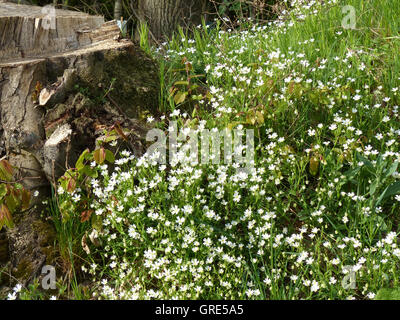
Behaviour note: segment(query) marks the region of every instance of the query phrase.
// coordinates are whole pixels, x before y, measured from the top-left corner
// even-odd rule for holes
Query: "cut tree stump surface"
[[[50,7],[44,7],[21,5],[0,2],[0,66],[7,66],[30,63],[37,59],[70,54],[78,55],[90,51],[109,49],[127,46],[126,41],[114,41],[119,39],[120,31],[115,21],[112,21],[104,23],[104,18],[100,16],[92,16],[79,12],[57,9]]]

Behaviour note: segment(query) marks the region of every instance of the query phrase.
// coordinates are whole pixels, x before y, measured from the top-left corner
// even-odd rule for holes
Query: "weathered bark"
[[[202,16],[204,16],[206,5],[207,4],[206,0],[139,0],[138,5],[138,15],[140,20],[147,23],[152,36],[154,39],[161,40],[170,37],[179,25],[185,27],[192,25],[197,25],[201,23]]]
[[[114,11],[114,19],[118,21],[121,19],[122,15],[122,0],[115,0]]]
[[[4,145],[0,144],[0,157],[5,153],[10,162],[19,169],[17,179],[23,178],[24,187],[43,195],[49,192],[49,182],[55,181],[68,166],[72,166],[83,149],[95,146],[96,134],[101,135],[96,128],[112,123],[116,118],[110,110],[116,108],[124,114],[117,121],[130,123],[129,118],[137,116],[140,112],[157,106],[159,89],[156,64],[129,40],[121,39],[119,29],[115,21],[104,23],[103,18],[65,10],[47,11],[44,15],[41,7],[16,5],[0,2],[0,137]],[[44,263],[51,263],[51,251],[54,234],[50,225],[40,219],[40,208],[42,197],[34,197],[36,207],[28,213],[15,215],[16,228],[7,231],[7,240],[0,236],[0,263],[8,254],[11,274],[28,282],[40,269]],[[75,84],[88,91],[90,97],[106,97],[107,103],[94,102],[77,91]],[[113,82],[113,90],[108,90]],[[9,250],[4,249],[5,242]]]

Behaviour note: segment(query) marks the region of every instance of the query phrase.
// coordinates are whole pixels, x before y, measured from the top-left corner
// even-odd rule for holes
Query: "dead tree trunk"
[[[73,166],[79,153],[87,147],[93,146],[97,127],[112,121],[117,113],[115,106],[124,113],[121,122],[136,116],[142,110],[156,107],[159,94],[157,68],[155,63],[130,41],[121,39],[119,29],[115,21],[104,23],[103,18],[70,11],[5,3],[0,0],[0,139],[4,145],[3,155],[18,169],[25,187],[42,195],[49,192],[49,182],[55,181],[68,166]],[[14,217],[17,226],[8,232],[7,250],[0,250],[9,253],[10,274],[27,282],[39,272],[44,263],[51,264],[51,251],[54,234],[48,224],[40,218],[40,210],[34,209]],[[92,96],[102,96],[109,87],[112,82],[114,89],[107,94],[111,102],[94,104],[75,89],[76,84],[89,90]],[[42,197],[37,197],[36,205],[40,205]],[[3,238],[0,245],[6,243]]]
[[[153,40],[161,40],[171,36],[173,32],[177,30],[177,26],[187,27],[191,25],[197,25],[201,23],[201,20],[206,8],[206,0],[138,0],[138,15],[141,22],[145,22],[148,24]]]

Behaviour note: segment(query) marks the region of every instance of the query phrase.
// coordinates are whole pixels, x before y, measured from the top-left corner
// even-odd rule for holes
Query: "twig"
[[[129,119],[129,118],[126,114],[119,106],[115,101],[115,100],[111,98],[111,97],[108,92],[106,95],[106,96],[110,101],[118,110],[124,118]]]
[[[29,179],[40,179],[43,177],[37,176],[33,177],[25,177],[14,181],[10,181],[2,180],[0,178],[0,183],[7,184],[13,184],[21,182],[24,180]]]

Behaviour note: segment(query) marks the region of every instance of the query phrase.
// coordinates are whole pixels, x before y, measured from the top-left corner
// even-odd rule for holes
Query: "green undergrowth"
[[[71,192],[59,185],[57,192],[58,205],[79,208],[84,198],[90,214],[75,210],[65,222],[57,222],[60,234],[67,238],[63,243],[81,245],[79,270],[90,283],[90,297],[97,299],[371,299],[398,295],[400,250],[398,246],[400,197],[399,140],[400,31],[398,19],[400,1],[287,1],[287,8],[276,21],[261,25],[243,20],[240,29],[230,29],[221,21],[212,26],[199,26],[191,38],[181,31],[161,48],[150,48],[143,39],[141,44],[159,60],[162,86],[160,111],[164,114],[161,118],[148,117],[147,121],[167,133],[170,121],[176,121],[179,132],[193,132],[200,135],[208,130],[253,129],[255,138],[254,164],[249,171],[238,171],[235,163],[198,163],[184,151],[185,141],[178,142],[179,154],[160,165],[153,156],[146,155],[138,159],[129,150],[119,154],[111,171],[108,164],[92,161],[90,165],[99,175],[89,180],[90,197],[78,187]],[[341,10],[350,4],[354,9],[355,25],[351,25],[351,11]],[[142,40],[147,33],[143,26]]]

